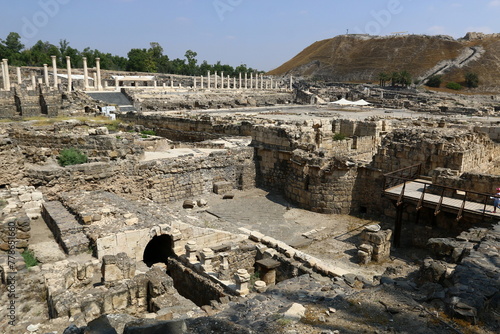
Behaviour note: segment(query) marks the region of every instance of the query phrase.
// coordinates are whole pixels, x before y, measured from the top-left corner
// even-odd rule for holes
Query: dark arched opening
[[[143,258],[143,262],[149,267],[156,263],[166,263],[168,257],[174,255],[173,246],[173,241],[172,236],[168,235],[162,235],[160,236],[155,236],[147,245],[144,251]]]

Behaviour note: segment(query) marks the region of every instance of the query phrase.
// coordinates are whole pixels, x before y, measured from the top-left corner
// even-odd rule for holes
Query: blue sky
[[[219,61],[235,66],[243,64],[262,70],[271,70],[294,56],[313,42],[349,32],[389,35],[393,32],[406,31],[410,33],[431,35],[444,34],[459,38],[469,31],[476,31],[488,33],[500,32],[500,0],[443,0],[437,1],[423,0],[199,0],[1,0],[0,21],[0,38],[4,39],[11,31],[20,33],[26,46],[31,46],[39,40],[48,41],[57,45],[62,38],[68,40],[71,46],[80,50],[86,47],[123,56],[132,48],[148,48],[150,42],[159,42],[170,58],[183,58],[186,50],[190,49],[198,53],[198,61],[207,60],[210,64]]]

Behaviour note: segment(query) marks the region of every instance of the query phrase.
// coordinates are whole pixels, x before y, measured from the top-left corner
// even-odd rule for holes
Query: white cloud
[[[494,1],[490,1],[489,4],[490,7],[500,7],[500,0],[492,0]]]
[[[434,35],[441,35],[446,34],[446,30],[445,27],[436,25],[436,26],[429,27],[427,30],[428,30],[428,32]]]

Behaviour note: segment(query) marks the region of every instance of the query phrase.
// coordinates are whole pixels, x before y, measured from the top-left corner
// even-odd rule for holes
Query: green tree
[[[381,73],[380,72],[378,76],[379,84],[381,87],[385,87],[387,82],[391,80],[391,75],[388,74],[384,72]]]
[[[196,59],[197,53],[191,50],[187,50],[185,54],[185,57],[187,61],[187,74],[190,75],[194,75],[198,74],[197,61]]]
[[[128,54],[128,60],[127,69],[128,71],[151,72],[157,72],[157,67],[153,57],[153,52],[145,49],[131,49]]]
[[[429,87],[434,87],[439,88],[442,82],[442,76],[438,75],[433,75],[435,76],[432,76],[427,80],[426,85]]]
[[[21,38],[19,34],[14,32],[10,32],[5,41],[0,40],[0,58],[2,59],[4,58],[9,59],[11,65],[20,66],[24,65],[21,60],[21,51],[24,47],[20,40]]]
[[[479,85],[479,77],[477,73],[469,72],[465,74],[465,82],[467,87],[470,88],[477,88]]]
[[[404,70],[400,72],[399,77],[399,84],[406,88],[407,87],[411,85],[412,81],[412,77],[410,73],[408,71]]]
[[[5,45],[7,49],[11,54],[20,53],[20,52],[24,47],[24,45],[20,42],[21,37],[18,33],[12,32],[10,32],[5,41]]]

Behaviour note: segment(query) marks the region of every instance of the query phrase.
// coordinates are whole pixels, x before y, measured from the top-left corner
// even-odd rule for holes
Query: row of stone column
[[[8,59],[3,59],[1,63],[3,86],[3,90],[10,91],[11,87],[8,63]],[[94,89],[98,90],[102,90],[100,64],[100,58],[96,58],[96,72],[94,75],[94,83],[95,81]],[[59,82],[58,77],[57,60],[56,56],[51,56],[52,60],[53,78],[53,88],[58,89]],[[68,82],[67,88],[68,92],[72,91],[72,76],[71,59],[67,55],[66,59]],[[87,58],[83,56],[84,88],[86,91],[90,88],[87,62]],[[43,70],[44,72],[43,81],[38,83],[43,83],[46,87],[50,87],[49,79],[48,66],[47,64],[43,64]],[[22,84],[21,68],[17,66],[16,71],[18,84]],[[36,85],[36,78],[34,74],[32,76],[32,88],[35,89]]]
[[[232,89],[279,89],[280,84],[279,81],[271,79],[265,80],[262,74],[256,74],[250,73],[249,78],[247,73],[243,75],[239,72],[239,78],[233,77],[233,82]],[[220,85],[219,82],[219,76],[217,72],[214,73],[213,80],[210,70],[207,74],[206,89],[212,89],[224,88],[231,89],[231,76],[224,77],[224,72],[220,72]],[[9,74],[8,59],[3,59],[1,64],[2,66],[2,75],[4,86],[4,90],[10,91],[11,87]],[[96,71],[94,74],[94,89],[99,91],[103,90],[101,78],[100,62],[100,58],[96,58]],[[67,91],[71,93],[73,84],[71,61],[70,56],[66,56],[67,78],[68,82],[67,87]],[[53,78],[53,88],[58,89],[59,82],[58,77],[57,61],[56,56],[51,56],[52,60]],[[88,68],[87,63],[87,58],[83,56],[84,90],[90,89]],[[43,82],[46,87],[50,87],[48,68],[48,64],[43,64],[44,72]],[[197,77],[193,78],[193,89],[199,88],[204,89],[205,85],[204,77],[200,75],[200,83],[198,88]],[[18,84],[22,83],[21,70],[18,66],[17,73]],[[289,89],[293,90],[293,76],[290,77]],[[33,90],[36,86],[36,78],[32,74],[32,80]],[[115,82],[116,89],[118,89],[118,81]],[[171,81],[171,87],[173,87],[173,81]]]
[[[213,82],[213,87],[212,84],[212,76],[210,71],[207,71],[207,79],[206,88],[210,89],[212,88],[216,89],[220,88],[235,89],[279,89],[280,85],[279,81],[273,80],[273,78],[265,80],[263,74],[255,74],[251,73],[248,77],[248,73],[244,73],[244,79],[242,73],[239,73],[239,78],[233,77],[233,84],[231,88],[231,78],[229,75],[225,78],[223,72],[220,73],[220,85],[219,82],[219,76],[217,72],[214,73]],[[204,77],[200,75],[200,83],[199,88],[204,89]],[[193,80],[193,88],[198,88],[196,76]],[[290,90],[293,89],[293,77],[290,77]]]

